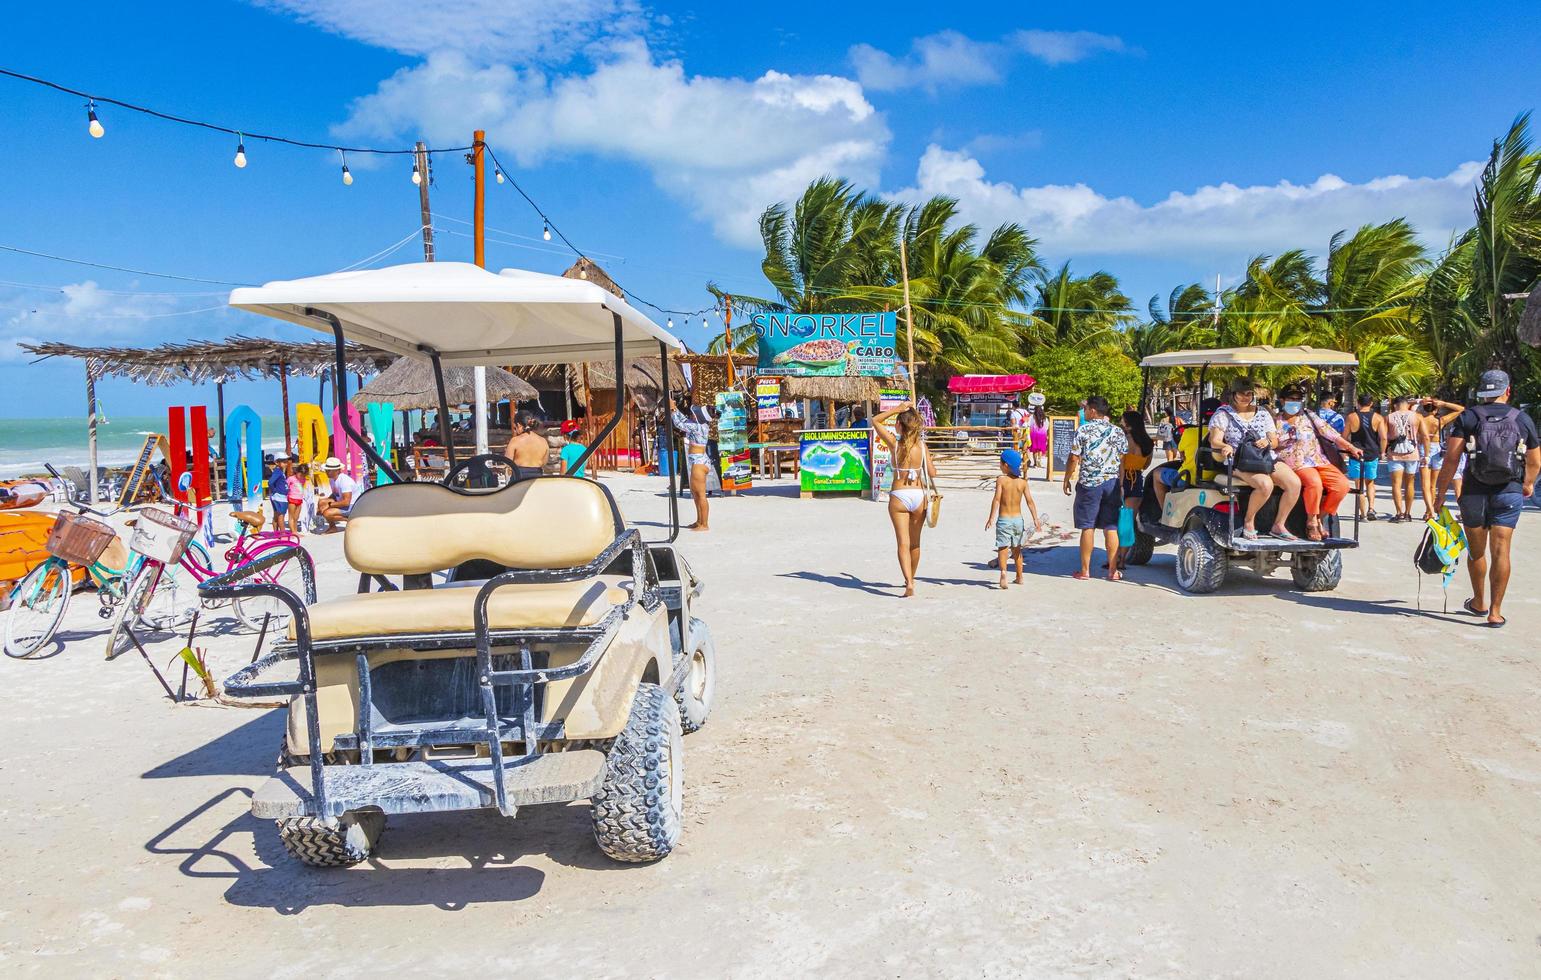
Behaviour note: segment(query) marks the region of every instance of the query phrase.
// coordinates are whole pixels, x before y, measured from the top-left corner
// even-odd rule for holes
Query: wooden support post
[[[731,326],[732,316],[731,297],[725,297],[724,330],[725,355],[726,359],[726,382],[729,389],[733,388],[736,383],[735,371],[733,361],[733,346]]]
[[[89,505],[95,506],[98,499],[99,482],[98,473],[97,430],[98,418],[95,385],[96,380],[93,359],[87,358],[85,363],[86,367],[86,384],[88,404],[88,483]]]
[[[217,422],[216,420],[220,461],[226,460],[227,449],[225,428],[224,381],[220,380],[216,383],[217,413]],[[260,455],[262,449],[258,446],[254,450]],[[252,452],[249,447],[246,452]]]
[[[911,401],[917,400],[913,338],[913,328],[905,238],[903,228],[899,239],[907,340],[907,354]]]
[[[281,397],[283,420],[285,454],[292,457],[293,451],[290,408],[287,379],[287,365],[285,360],[280,359],[279,366],[279,379],[281,390]]]

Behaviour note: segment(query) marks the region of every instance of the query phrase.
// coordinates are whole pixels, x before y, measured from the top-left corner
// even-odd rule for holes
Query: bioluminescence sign
[[[889,376],[893,372],[896,353],[896,312],[830,314],[762,313],[751,317],[758,336],[758,373],[764,375],[819,376]]]

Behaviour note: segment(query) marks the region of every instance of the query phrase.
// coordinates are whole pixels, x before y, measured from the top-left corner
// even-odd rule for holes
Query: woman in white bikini
[[[691,407],[687,402],[688,415],[680,410],[671,397],[668,403],[672,425],[682,434],[686,445],[686,471],[696,510],[696,520],[686,529],[705,532],[709,530],[708,517],[707,486],[710,462],[707,452],[711,426],[710,413],[702,406]]]
[[[915,576],[920,558],[920,542],[927,515],[927,494],[922,477],[935,481],[935,468],[924,444],[922,419],[909,401],[878,415],[871,420],[875,431],[890,451],[894,476],[889,502],[889,512],[895,531],[899,565],[905,581],[904,597],[913,596]],[[897,434],[887,424],[897,417]]]

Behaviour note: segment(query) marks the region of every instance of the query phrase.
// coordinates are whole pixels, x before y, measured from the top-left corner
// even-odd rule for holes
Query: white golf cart
[[[356,863],[372,853],[388,814],[490,808],[512,817],[520,806],[589,799],[597,844],[619,861],[651,861],[671,853],[683,826],[683,735],[705,724],[714,692],[714,654],[709,630],[691,611],[701,587],[672,545],[679,526],[671,472],[669,541],[648,544],[626,524],[609,490],[591,479],[547,475],[499,486],[497,479],[462,480],[479,462],[513,464],[496,454],[457,461],[448,431],[441,434],[452,465],[443,483],[404,482],[339,413],[344,429],[391,478],[357,497],[342,542],[348,562],[359,574],[359,593],[311,604],[281,587],[249,580],[262,561],[201,585],[206,598],[273,595],[292,611],[288,642],[225,682],[231,696],[289,696],[287,732],[277,774],[253,795],[253,815],[276,820],[284,845],[300,862],[332,866]],[[494,274],[469,264],[440,262],[322,276],[234,290],[230,305],[328,332],[337,344],[336,398],[346,405],[345,339],[430,362],[439,381],[440,425],[447,419],[442,364],[538,364],[612,359],[623,386],[627,359],[661,354],[667,391],[670,352],[683,346],[645,316],[594,283],[517,270]],[[618,413],[569,470],[576,470],[617,425]]]
[[[1208,443],[1208,419],[1203,416],[1201,398],[1210,369],[1302,367],[1339,369],[1350,376],[1358,361],[1350,353],[1306,347],[1257,347],[1178,351],[1149,356],[1142,360],[1147,398],[1152,370],[1198,369],[1192,400],[1195,418],[1183,440],[1185,459],[1161,464],[1146,476],[1149,489],[1161,470],[1173,470],[1163,505],[1158,505],[1155,492],[1147,489],[1136,517],[1136,541],[1127,559],[1130,564],[1148,563],[1157,544],[1177,544],[1176,580],[1185,593],[1211,593],[1221,588],[1230,565],[1250,568],[1261,576],[1278,567],[1289,567],[1295,587],[1308,591],[1333,591],[1342,575],[1342,551],[1359,546],[1358,512],[1355,508],[1353,538],[1343,537],[1340,517],[1325,516],[1326,540],[1312,541],[1306,538],[1306,516],[1301,502],[1284,518],[1285,527],[1300,540],[1291,541],[1265,536],[1250,541],[1239,535],[1251,488],[1233,475],[1234,457],[1218,463]],[[1273,526],[1281,492],[1276,489],[1257,517],[1258,527]]]

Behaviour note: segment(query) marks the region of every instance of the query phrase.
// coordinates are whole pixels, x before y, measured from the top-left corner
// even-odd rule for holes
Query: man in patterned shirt
[[[1074,526],[1080,530],[1080,569],[1073,577],[1078,580],[1089,579],[1097,529],[1104,531],[1104,544],[1108,555],[1109,581],[1116,581],[1122,577],[1113,559],[1118,547],[1117,532],[1120,506],[1122,506],[1121,477],[1122,458],[1128,450],[1127,435],[1108,420],[1110,409],[1106,399],[1101,396],[1092,396],[1085,401],[1085,420],[1074,435],[1062,490],[1067,496],[1074,494]]]

